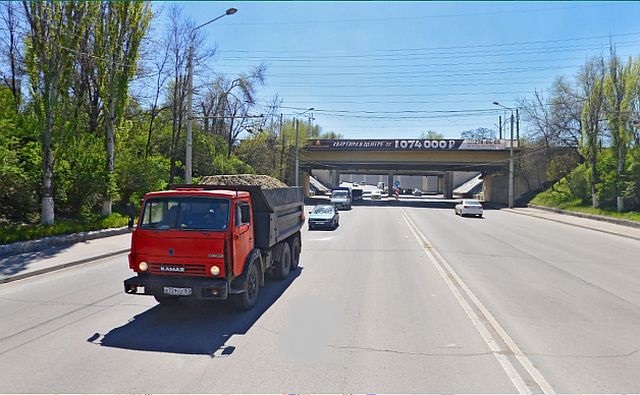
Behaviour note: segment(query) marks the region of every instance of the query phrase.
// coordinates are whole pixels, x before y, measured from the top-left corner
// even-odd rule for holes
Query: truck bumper
[[[164,296],[176,296],[193,299],[220,300],[227,299],[229,294],[229,285],[226,279],[195,278],[193,277],[180,277],[146,276],[134,276],[124,281],[125,292],[129,294]]]

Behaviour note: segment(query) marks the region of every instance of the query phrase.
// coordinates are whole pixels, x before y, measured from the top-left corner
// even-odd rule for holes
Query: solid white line
[[[545,394],[555,393],[552,387],[535,367],[504,329],[447,262],[437,251],[409,217],[403,209],[402,216],[405,221],[425,252],[432,262],[447,285],[479,333],[520,394],[535,392],[525,382],[512,363],[508,359],[493,338],[485,325],[479,318],[475,311],[469,304],[460,291],[461,289],[495,331],[501,338],[522,366]]]

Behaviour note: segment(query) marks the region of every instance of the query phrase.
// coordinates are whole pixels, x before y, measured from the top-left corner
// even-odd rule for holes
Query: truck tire
[[[298,237],[294,237],[291,243],[291,271],[295,270],[297,269],[299,265],[300,255],[300,240]]]
[[[257,302],[259,290],[259,283],[258,270],[255,259],[249,266],[248,269],[245,291],[239,294],[233,296],[233,301],[237,309],[245,311],[251,309]]]
[[[154,297],[159,304],[165,306],[173,305],[177,303],[178,302],[178,298],[174,296],[162,296],[154,295]]]
[[[279,260],[276,264],[274,270],[274,277],[279,280],[283,280],[287,278],[291,270],[292,264],[291,253],[289,245],[287,242],[284,242],[282,246],[282,251]]]

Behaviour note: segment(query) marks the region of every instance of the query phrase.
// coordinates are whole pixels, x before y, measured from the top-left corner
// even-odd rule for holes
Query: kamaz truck
[[[282,280],[298,267],[302,243],[300,231],[305,221],[302,187],[289,187],[268,189],[257,185],[177,185],[170,190],[147,193],[144,198],[137,226],[132,235],[129,266],[137,275],[124,281],[125,292],[130,294],[151,295],[161,304],[177,303],[181,298],[211,300],[231,298],[239,309],[248,310],[255,305],[266,274]]]

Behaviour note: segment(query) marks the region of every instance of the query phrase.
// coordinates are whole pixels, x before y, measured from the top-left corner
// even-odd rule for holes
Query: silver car
[[[339,225],[339,214],[337,209],[332,205],[317,205],[309,214],[308,220],[308,224],[309,230],[320,228],[336,229]]]

